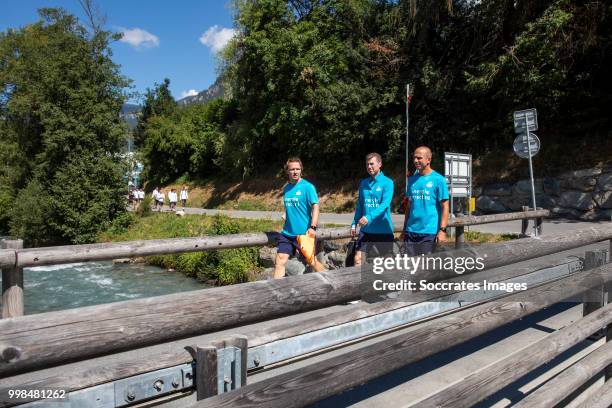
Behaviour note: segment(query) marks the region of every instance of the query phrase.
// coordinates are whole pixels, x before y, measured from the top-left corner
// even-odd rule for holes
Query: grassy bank
[[[222,216],[190,215],[179,217],[172,213],[156,213],[148,216],[141,217],[130,214],[123,219],[118,221],[108,230],[99,236],[99,242],[107,242],[188,237],[207,235],[216,235],[279,230],[281,226],[280,221],[240,219],[233,219]],[[223,285],[252,281],[262,269],[258,262],[258,253],[257,248],[238,248],[222,250],[146,257],[146,263],[171,269],[210,284]]]

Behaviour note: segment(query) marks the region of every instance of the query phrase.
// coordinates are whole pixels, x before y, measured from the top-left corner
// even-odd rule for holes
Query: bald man
[[[414,150],[413,161],[416,170],[415,174],[408,178],[406,196],[409,200],[405,215],[403,233],[406,252],[409,256],[416,256],[433,252],[437,242],[446,242],[446,231],[449,215],[449,196],[447,184],[444,177],[431,168],[432,151],[427,147],[421,146]]]

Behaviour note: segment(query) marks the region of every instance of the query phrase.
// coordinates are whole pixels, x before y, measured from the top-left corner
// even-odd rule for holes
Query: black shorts
[[[358,251],[366,252],[370,255],[377,256],[383,256],[391,254],[393,250],[394,234],[375,234],[360,232],[355,245],[355,250]]]
[[[281,233],[279,235],[277,247],[277,253],[282,253],[287,254],[291,256],[295,255],[296,250],[299,252],[300,247],[297,241],[297,237],[292,237],[285,235]]]
[[[404,241],[405,253],[409,256],[418,256],[424,254],[429,254],[434,252],[436,248],[436,234],[422,234],[407,232],[406,231]]]

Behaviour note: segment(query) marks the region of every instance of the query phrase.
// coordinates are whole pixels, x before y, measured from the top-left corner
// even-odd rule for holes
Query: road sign
[[[472,158],[471,154],[466,154],[445,152],[445,177],[448,185],[450,198],[450,208],[451,214],[453,214],[454,198],[459,198],[463,197],[469,200],[472,192]],[[465,206],[469,208],[469,204]]]
[[[527,110],[516,111],[513,113],[515,134],[516,133],[518,134],[523,133],[527,130],[530,131],[534,131],[538,130],[537,116],[537,112],[536,108],[526,109]]]
[[[533,157],[539,152],[540,148],[540,141],[536,134],[529,132],[528,136],[524,133],[517,136],[514,141],[513,146],[514,152],[520,157],[525,159],[530,157],[529,153],[531,152],[531,157]]]

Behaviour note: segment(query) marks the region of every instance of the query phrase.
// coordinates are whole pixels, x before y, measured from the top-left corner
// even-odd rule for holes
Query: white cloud
[[[122,39],[119,41],[125,42],[135,47],[148,48],[153,48],[159,46],[159,38],[153,34],[139,28],[135,28],[131,29],[121,28],[123,35]]]
[[[194,96],[198,94],[198,93],[195,89],[191,89],[187,91],[183,91],[181,94],[181,99],[190,96]]]
[[[213,52],[218,52],[223,49],[236,33],[236,30],[229,28],[220,27],[217,25],[211,27],[202,34],[199,40],[202,44],[211,48]]]

